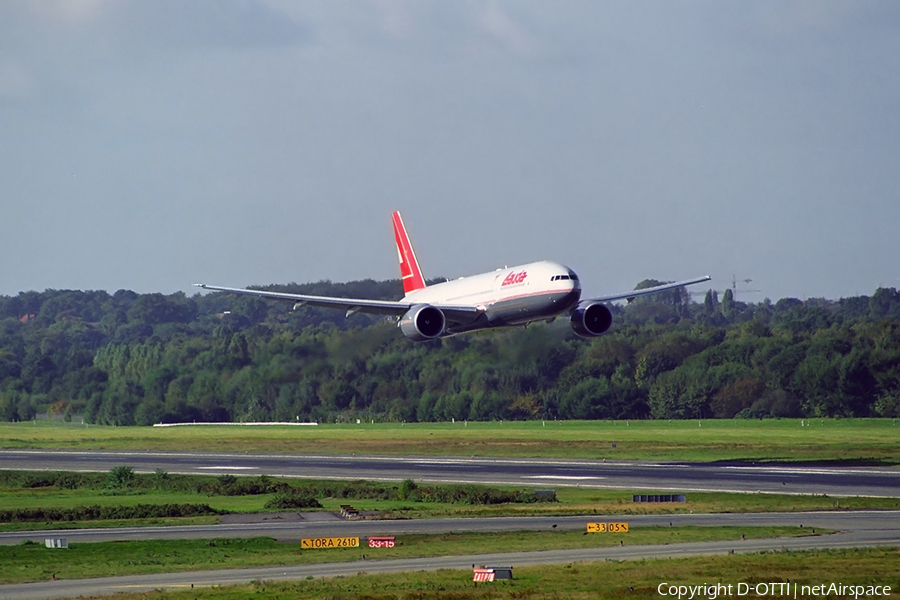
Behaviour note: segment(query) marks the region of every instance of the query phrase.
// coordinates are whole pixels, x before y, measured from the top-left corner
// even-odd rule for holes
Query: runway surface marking
[[[555,475],[531,475],[529,476],[522,476],[523,479],[542,479],[565,480],[585,480],[606,479],[606,477],[596,476],[577,476]]]
[[[0,465],[9,470],[61,469],[83,472],[104,471],[117,462],[131,463],[137,473],[148,473],[162,467],[172,474],[243,474],[249,476],[264,473],[274,477],[305,479],[353,480],[362,479],[394,483],[409,478],[422,482],[528,486],[556,485],[599,489],[687,493],[710,492],[751,494],[857,496],[885,498],[900,497],[900,468],[878,467],[833,467],[811,464],[800,465],[780,464],[673,463],[585,460],[466,457],[307,455],[221,453],[217,452],[56,451],[30,450],[0,450]]]
[[[258,467],[246,466],[199,466],[198,469],[213,470],[253,470],[258,469]]]

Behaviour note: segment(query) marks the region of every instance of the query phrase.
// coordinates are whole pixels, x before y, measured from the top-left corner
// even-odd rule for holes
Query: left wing
[[[417,303],[406,301],[391,301],[330,297],[274,292],[214,286],[203,284],[193,284],[197,287],[209,290],[250,295],[266,298],[289,301],[301,306],[306,305],[338,309],[346,309],[348,316],[356,312],[360,312],[401,316]],[[448,321],[459,323],[468,323],[477,318],[483,311],[474,306],[458,305],[430,304],[443,312]]]
[[[659,286],[617,294],[603,296],[587,299],[583,299],[582,302],[605,302],[625,299],[630,301],[639,296],[653,294],[689,285],[711,280],[710,275],[697,278],[664,284]]]

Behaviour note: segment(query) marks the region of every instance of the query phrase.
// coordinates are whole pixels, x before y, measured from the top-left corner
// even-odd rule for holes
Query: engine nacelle
[[[424,304],[412,306],[399,322],[399,327],[405,336],[415,341],[425,341],[437,338],[443,334],[445,326],[445,317],[441,310],[429,305]]]
[[[603,304],[599,302],[584,302],[578,304],[572,313],[570,323],[573,330],[576,334],[582,337],[594,337],[602,335],[608,331],[612,324],[612,315],[609,309]]]

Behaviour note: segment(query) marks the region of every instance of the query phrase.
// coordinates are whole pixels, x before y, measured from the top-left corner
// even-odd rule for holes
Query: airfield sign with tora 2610
[[[339,548],[350,548],[359,547],[359,537],[333,537],[331,538],[303,538],[301,541],[301,549],[316,549]]]

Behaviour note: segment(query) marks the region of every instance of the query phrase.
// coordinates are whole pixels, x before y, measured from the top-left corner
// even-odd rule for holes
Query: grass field
[[[193,426],[166,428],[108,427],[42,423],[0,424],[0,448],[139,450],[528,457],[669,461],[774,461],[869,465],[900,465],[900,429],[894,420],[843,420],[540,422],[405,424],[337,424],[308,427]],[[515,581],[473,588],[470,572],[447,571],[315,580],[292,583],[259,583],[249,586],[133,595],[128,598],[208,599],[300,597],[357,600],[459,600],[487,598],[560,599],[659,597],[655,586],[664,581],[694,585],[709,582],[768,581],[878,583],[900,589],[900,550],[798,552],[622,563],[611,562],[516,569]],[[302,562],[305,553],[270,540],[201,541],[76,544],[68,551],[49,551],[39,546],[0,547],[0,576],[12,582],[57,577],[100,576],[105,565],[113,565],[116,574]],[[481,506],[353,500],[354,507],[403,517],[553,514],[638,514],[680,512],[739,512],[836,509],[884,508],[900,508],[900,500],[767,495],[689,494],[687,504],[633,505],[630,492],[559,487],[555,504]],[[228,497],[186,493],[113,494],[102,490],[41,489],[0,491],[0,507],[67,506],[96,504],[205,503],[215,508],[239,512],[258,512],[272,495]],[[483,549],[546,549],[557,543],[619,543],[619,537],[584,536],[576,532],[506,534],[517,538],[480,539]],[[390,552],[420,552],[404,556],[429,556],[428,544],[439,546],[441,554],[471,553],[473,542],[461,536],[403,536],[402,545]],[[647,528],[647,535],[676,537],[640,540],[635,527],[625,540],[629,544],[687,542],[689,536],[740,536],[735,530],[703,528]],[[355,560],[362,550],[334,550],[314,560]],[[790,535],[798,530],[745,530],[746,536]],[[324,499],[325,510],[333,510],[345,500]],[[379,550],[379,557],[395,557]]]
[[[287,583],[263,581],[241,586],[187,589],[180,591],[116,595],[117,600],[227,600],[302,598],[308,600],[592,600],[600,598],[659,599],[658,586],[663,583],[678,585],[722,584],[736,586],[740,583],[790,582],[799,586],[829,584],[890,586],[894,596],[900,588],[900,549],[860,549],[848,550],[774,552],[746,555],[729,555],[678,559],[583,563],[514,568],[514,580],[474,585],[470,570],[451,570],[315,579]],[[848,597],[820,595],[816,598]],[[744,597],[759,597],[752,593]]]
[[[152,427],[110,427],[40,422],[0,423],[0,448],[144,450],[353,454],[487,456],[707,462],[712,461],[810,461],[870,465],[900,465],[900,427],[895,419],[734,420],[688,421],[556,421],[393,424],[382,423],[330,424],[308,427],[277,426],[265,427],[216,426]]]
[[[369,559],[388,559],[518,551],[548,550],[616,546],[620,544],[641,545],[740,539],[742,534],[751,539],[810,535],[810,530],[793,527],[633,527],[628,534],[585,534],[581,531],[564,531],[492,533],[452,533],[440,535],[408,535],[398,537],[395,548],[371,549],[367,547],[320,550],[300,550],[300,543],[279,543],[269,538],[210,540],[166,540],[71,544],[67,551],[49,550],[38,544],[0,547],[0,584],[43,580],[55,577],[65,579],[134,574],[348,561],[360,560],[364,553]]]
[[[353,505],[361,510],[387,510],[386,517],[405,518],[464,517],[564,515],[628,515],[708,513],[792,512],[826,510],[900,510],[900,498],[837,498],[817,496],[795,496],[763,494],[690,493],[686,503],[632,503],[632,491],[557,488],[558,503],[536,504],[510,504],[479,506],[461,505],[441,505],[398,503],[396,508],[389,506],[382,507],[369,501],[354,501]]]
[[[511,503],[480,505],[424,501],[353,498],[350,502],[364,513],[378,513],[384,518],[413,518],[566,515],[626,515],[696,513],[730,513],[788,511],[887,509],[900,510],[900,498],[833,498],[821,496],[794,496],[761,494],[689,493],[685,503],[632,503],[632,491],[561,487],[556,490],[558,503]],[[266,503],[275,497],[275,493],[235,496],[194,491],[206,483],[216,481],[216,477],[172,475],[170,480],[189,491],[179,491],[135,488],[122,490],[112,490],[101,487],[80,487],[76,489],[62,489],[56,486],[38,487],[0,487],[0,509],[71,509],[82,506],[119,506],[185,504],[206,504],[219,511],[238,513],[267,512]],[[177,524],[206,524],[218,522],[217,516],[122,520],[113,522],[85,521],[81,522],[55,521],[0,523],[0,531],[76,528],[91,526],[131,526]],[[349,502],[345,497],[319,498],[324,511],[340,512],[340,505]],[[319,482],[284,479],[294,485],[310,484],[314,486]],[[23,471],[21,478],[27,480],[33,473]],[[255,481],[254,477],[239,477],[238,481]],[[153,475],[139,476],[152,481]]]

